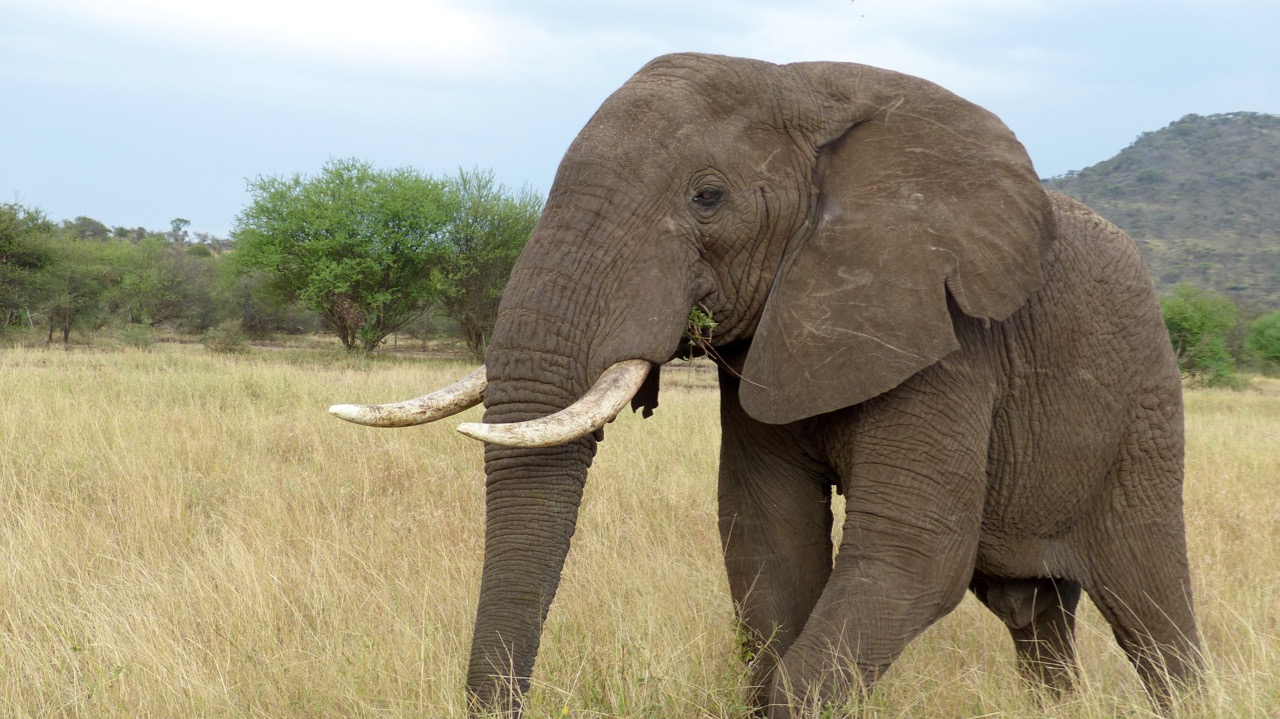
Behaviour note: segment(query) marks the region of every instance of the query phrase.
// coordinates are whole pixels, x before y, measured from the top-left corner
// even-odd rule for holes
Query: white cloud
[[[448,0],[338,2],[334,0],[197,0],[179,3],[168,0],[58,0],[40,5],[44,12],[53,11],[85,23],[174,48],[231,51],[243,57],[276,57],[303,62],[320,60],[326,64],[406,68],[460,78],[484,76],[523,62],[516,52],[522,47],[553,44],[550,37],[535,27],[521,26],[503,15]]]
[[[1276,0],[1224,0],[1215,6],[1198,0],[1079,0],[1068,4],[1037,0],[660,0],[443,0],[350,2],[281,0],[0,0],[0,92],[31,98],[18,110],[31,134],[62,129],[50,146],[84,145],[75,156],[90,160],[104,143],[91,141],[100,127],[112,122],[111,141],[142,163],[157,133],[170,133],[175,148],[224,147],[190,163],[213,167],[239,157],[232,185],[248,172],[286,170],[334,153],[443,169],[480,162],[519,182],[530,178],[543,189],[564,147],[601,100],[650,58],[666,52],[690,50],[738,55],[774,61],[841,60],[882,66],[928,78],[998,113],[1020,132],[1047,174],[1080,167],[1112,153],[1135,135],[1186,114],[1245,109],[1277,112],[1276,47],[1269,34],[1280,20]],[[28,166],[0,162],[0,173],[35,176],[48,162],[34,158]],[[114,168],[77,170],[83,176],[107,176]],[[233,134],[223,126],[228,120],[241,123]]]
[[[1040,61],[1008,62],[1011,38],[999,36],[998,23],[1048,13],[1046,0],[796,0],[677,0],[622,1],[603,6],[578,0],[554,0],[533,6],[512,0],[471,1],[457,0],[370,0],[357,4],[333,0],[50,0],[26,3],[35,13],[56,13],[130,43],[139,42],[163,49],[140,62],[154,64],[154,57],[193,58],[200,74],[239,83],[256,72],[263,75],[250,85],[287,81],[289,75],[336,82],[346,72],[367,76],[367,71],[448,82],[572,84],[618,83],[648,59],[665,51],[694,50],[749,56],[779,62],[820,59],[875,64],[933,79],[961,92],[1009,93],[1041,83]],[[990,51],[984,58],[953,51],[959,39],[985,33],[995,37]],[[104,72],[79,52],[53,63],[75,68],[64,75]],[[172,67],[145,66],[130,74],[164,76]]]
[[[896,3],[889,0],[860,0],[838,3],[827,0],[807,0],[780,10],[778,3],[761,3],[743,8],[739,27],[713,36],[714,51],[782,62],[825,60],[853,62],[880,66],[930,79],[964,95],[1014,95],[1037,91],[1044,86],[1051,67],[1065,59],[1052,51],[1030,48],[1006,29],[1016,22],[1030,21],[1045,12],[1043,2],[1022,0],[979,0],[967,4],[942,0],[916,0]],[[986,39],[985,52],[957,52],[956,48],[974,44],[976,38]]]

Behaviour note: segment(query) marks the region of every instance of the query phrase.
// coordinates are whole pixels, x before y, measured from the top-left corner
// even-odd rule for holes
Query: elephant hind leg
[[[1081,585],[1075,581],[1049,578],[1005,579],[976,574],[971,585],[974,595],[1006,624],[1015,645],[1019,671],[1029,682],[1047,689],[1055,696],[1072,689],[1076,667],[1074,640],[1075,610],[1081,594]]]
[[[1182,548],[1181,525],[1164,532],[1149,527],[1144,529],[1145,538],[1112,543],[1101,559],[1094,558],[1094,578],[1085,586],[1091,598],[1112,628],[1117,641],[1135,667],[1154,702],[1163,710],[1169,709],[1181,692],[1194,684],[1200,668],[1199,638],[1193,611],[1189,578]]]
[[[1162,710],[1169,709],[1183,689],[1195,683],[1201,664],[1198,630],[1194,614],[1183,517],[1182,490],[1182,420],[1177,397],[1162,399],[1160,389],[1153,389],[1141,407],[1130,439],[1122,448],[1121,458],[1108,480],[1110,489],[1096,507],[1094,517],[1079,533],[1087,569],[1083,587],[1113,629],[1117,641],[1133,663],[1153,700]]]

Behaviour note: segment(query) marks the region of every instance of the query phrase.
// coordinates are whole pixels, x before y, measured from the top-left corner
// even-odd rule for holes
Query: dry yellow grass
[[[461,364],[396,361],[359,362],[321,353],[280,352],[223,358],[194,347],[158,346],[150,351],[0,350],[0,715],[23,717],[461,717],[461,689],[481,563],[483,500],[480,447],[444,426],[377,431],[337,422],[323,412],[334,401],[384,401],[414,395],[463,373]],[[716,396],[702,376],[669,378],[657,416],[647,422],[627,413],[609,431],[588,484],[578,533],[544,637],[530,714],[537,717],[743,717],[732,619],[715,526]],[[1188,392],[1188,518],[1200,613],[1211,671],[1190,717],[1280,717],[1280,380],[1259,380],[1251,392]],[[1005,629],[971,599],[913,644],[869,702],[868,717],[1139,717],[1151,715],[1135,677],[1092,608],[1081,618],[1082,689],[1060,704],[1042,706],[1018,684]]]

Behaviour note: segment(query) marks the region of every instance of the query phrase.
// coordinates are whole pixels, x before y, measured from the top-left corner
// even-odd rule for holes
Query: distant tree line
[[[189,236],[186,219],[174,219],[169,232],[123,227],[109,228],[97,220],[83,216],[56,224],[39,210],[15,202],[0,204],[0,334],[18,327],[44,332],[48,342],[70,340],[73,331],[90,332],[110,329],[135,338],[145,337],[148,329],[163,325],[196,335],[220,322],[237,316],[240,307],[257,303],[251,297],[254,281],[239,279],[228,272],[231,242],[210,235]],[[295,311],[274,307],[270,322],[284,322]]]
[[[434,178],[411,169],[379,170],[359,160],[330,160],[315,176],[260,177],[248,183],[251,200],[236,219],[232,240],[188,231],[189,221],[175,217],[167,231],[108,226],[84,216],[56,224],[38,210],[15,203],[0,204],[0,334],[14,327],[42,333],[47,342],[70,341],[73,331],[112,330],[127,341],[146,342],[151,328],[162,326],[197,336],[231,324],[236,332],[258,337],[328,328],[351,350],[373,351],[393,333],[409,328],[429,314],[449,319],[472,354],[481,357],[496,319],[498,303],[513,265],[538,220],[544,201],[529,190],[513,192],[495,182],[492,172],[460,170],[454,177]],[[1280,371],[1280,310],[1258,313],[1242,322],[1239,308],[1225,295],[1186,283],[1177,285],[1160,303],[1184,375],[1206,385],[1237,385],[1236,371],[1241,366]]]
[[[156,326],[198,336],[233,324],[235,332],[257,337],[329,328],[349,349],[375,350],[390,334],[416,327],[421,333],[426,315],[446,318],[477,357],[482,354],[496,317],[497,303],[513,264],[539,217],[543,200],[530,190],[512,191],[495,182],[491,172],[472,169],[439,180],[408,168],[386,171],[357,160],[332,160],[315,176],[261,177],[249,182],[250,202],[237,218],[231,239],[188,232],[189,221],[176,217],[167,231],[107,226],[87,216],[55,224],[39,210],[16,203],[0,204],[0,334],[18,328],[42,333],[47,342],[68,342],[75,332],[109,331],[142,343]]]

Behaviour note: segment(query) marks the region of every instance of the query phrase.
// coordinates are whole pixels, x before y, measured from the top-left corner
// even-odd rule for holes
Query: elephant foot
[[[768,710],[766,716],[770,719],[786,719],[822,716],[844,716],[856,710],[856,706],[865,698],[869,689],[887,669],[889,665],[866,665],[852,661],[826,664],[815,664],[784,659],[777,670],[770,685]]]

